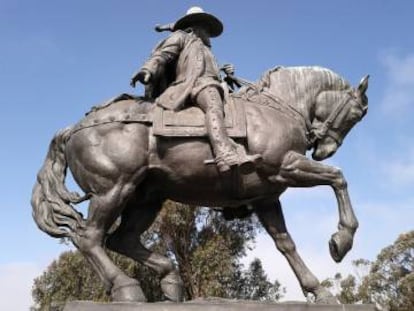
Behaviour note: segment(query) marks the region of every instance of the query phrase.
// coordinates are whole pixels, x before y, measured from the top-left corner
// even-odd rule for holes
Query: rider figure
[[[192,103],[202,109],[206,117],[206,127],[215,157],[215,161],[220,172],[225,172],[236,166],[250,166],[260,159],[260,155],[247,155],[245,149],[233,142],[227,135],[224,124],[224,94],[219,69],[210,48],[210,38],[219,36],[223,30],[223,25],[216,17],[204,12],[200,7],[191,7],[186,15],[170,26],[171,34],[157,46],[150,57],[136,74],[131,78],[131,84],[133,88],[138,80],[146,86],[146,95],[156,99],[157,104],[169,110],[180,110],[187,104]]]

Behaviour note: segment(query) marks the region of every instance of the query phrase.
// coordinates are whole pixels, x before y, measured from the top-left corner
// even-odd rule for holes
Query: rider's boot
[[[203,90],[198,94],[197,99],[199,105],[204,111],[206,115],[206,126],[215,157],[216,164],[220,172],[224,173],[230,171],[232,167],[238,166],[242,172],[254,171],[256,165],[261,159],[261,155],[247,155],[243,146],[241,146],[233,142],[228,136],[226,132],[224,122],[223,103],[220,95],[218,91],[214,86]]]

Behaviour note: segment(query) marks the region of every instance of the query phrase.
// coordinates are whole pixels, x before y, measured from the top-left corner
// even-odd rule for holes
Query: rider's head
[[[185,30],[191,28],[193,32],[197,34],[203,41],[207,41],[211,37],[217,37],[222,33],[223,29],[223,24],[219,19],[212,15],[204,12],[202,8],[198,7],[192,7],[187,11],[186,15],[181,18],[174,24],[173,31],[180,29]]]

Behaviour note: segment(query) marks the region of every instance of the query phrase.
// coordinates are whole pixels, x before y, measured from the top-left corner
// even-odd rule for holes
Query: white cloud
[[[359,204],[359,212],[361,220],[359,231],[359,238],[363,248],[361,251],[370,248],[375,247],[376,253],[373,254],[373,258],[380,250],[380,249],[394,242],[400,234],[414,229],[413,221],[414,217],[414,198],[413,197],[403,200],[399,200],[396,198],[392,201],[377,202],[373,201]]]
[[[289,188],[281,197],[282,201],[288,204],[292,204],[292,202],[301,202],[303,203],[309,200],[316,201],[321,200],[330,199],[333,192],[331,188],[327,186],[315,186],[317,187],[303,188]]]
[[[42,270],[37,264],[31,263],[11,263],[11,264],[0,265],[0,310],[27,311],[32,304],[31,293],[34,278],[40,274]]]
[[[401,154],[396,158],[390,160],[383,164],[382,168],[385,173],[389,178],[390,181],[394,184],[398,186],[409,186],[412,188],[414,184],[414,148],[410,149],[412,150],[407,150]]]
[[[398,117],[403,116],[410,111],[414,113],[414,54],[409,54],[403,57],[398,57],[394,52],[387,52],[382,55],[381,60],[387,72],[388,84],[385,90],[382,106],[383,112],[389,116]]]

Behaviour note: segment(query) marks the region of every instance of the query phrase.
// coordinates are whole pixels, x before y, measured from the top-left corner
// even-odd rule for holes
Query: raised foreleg
[[[299,282],[305,297],[309,293],[314,294],[316,303],[323,303],[336,304],[337,302],[333,295],[321,285],[319,281],[304,263],[296,250],[295,244],[287,230],[281,206],[279,201],[269,200],[257,202],[254,205],[256,213],[260,221],[266,230],[273,239],[278,250],[284,255],[296,276]]]
[[[338,204],[339,216],[338,232],[332,235],[329,244],[331,256],[336,262],[340,262],[352,247],[354,235],[358,226],[358,222],[353,211],[348,192],[346,181],[340,169],[317,162],[295,152],[289,152],[284,158],[278,175],[270,177],[270,181],[275,182],[282,183],[289,187],[311,187],[321,185],[328,185],[332,187],[336,196]]]

